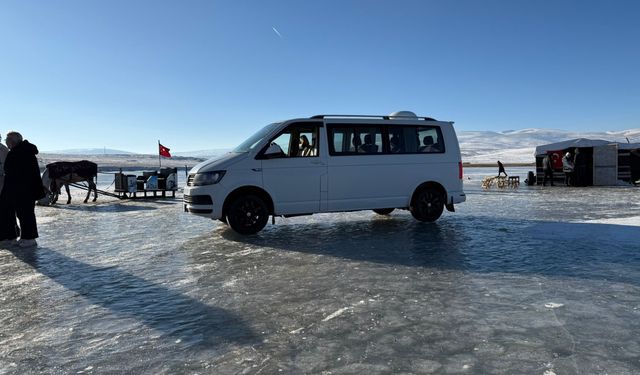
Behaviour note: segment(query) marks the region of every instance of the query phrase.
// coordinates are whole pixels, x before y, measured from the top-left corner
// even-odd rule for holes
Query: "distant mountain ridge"
[[[218,156],[226,153],[231,151],[233,149],[220,148],[222,149],[199,150],[194,151],[178,152],[172,153],[173,155],[180,156],[189,157],[206,158],[210,158]]]
[[[105,148],[88,148],[84,149],[73,149],[61,150],[43,151],[43,153],[52,154],[77,155],[132,155],[137,154],[132,152],[121,150]]]
[[[530,128],[531,129],[511,130],[499,132],[489,131],[457,131],[463,161],[475,164],[482,163],[494,163],[498,160],[509,163],[534,163],[533,154],[536,146],[578,138],[599,139],[610,141],[626,143],[628,138],[631,143],[640,142],[640,129],[632,129],[620,131],[594,132],[585,132]]]
[[[598,139],[626,143],[628,138],[631,143],[640,143],[640,128],[620,131],[591,132],[570,131],[536,128],[518,130],[494,131],[457,131],[463,162],[476,164],[481,163],[494,163],[498,160],[509,163],[534,163],[533,154],[536,146],[572,139],[581,138]],[[72,155],[143,155],[121,150],[91,148],[43,152],[47,154]],[[180,157],[206,159],[218,156],[231,151],[231,149],[217,148],[216,149],[176,152],[171,151],[173,156]]]

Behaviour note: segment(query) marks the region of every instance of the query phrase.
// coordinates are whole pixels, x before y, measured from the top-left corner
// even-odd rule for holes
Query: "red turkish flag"
[[[161,144],[159,144],[159,155],[164,157],[171,158],[170,149],[166,147]]]

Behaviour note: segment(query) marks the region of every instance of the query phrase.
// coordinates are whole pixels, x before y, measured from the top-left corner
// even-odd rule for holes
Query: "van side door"
[[[257,156],[262,162],[263,187],[273,198],[275,215],[315,213],[320,212],[321,196],[321,182],[326,181],[327,169],[326,154],[321,153],[321,134],[320,129],[323,125],[322,121],[293,122],[273,138]]]
[[[384,143],[385,129],[381,124],[353,123],[327,123],[328,146],[330,155],[328,161],[328,211],[343,211],[375,208],[400,207],[404,193],[393,190],[398,184],[397,178],[393,173],[393,166],[389,165],[387,151],[388,145]]]

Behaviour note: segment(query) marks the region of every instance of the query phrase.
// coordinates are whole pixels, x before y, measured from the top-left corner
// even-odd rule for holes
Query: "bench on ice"
[[[129,174],[119,173],[115,174],[115,191],[117,195],[126,198],[158,198],[156,197],[166,198],[169,192],[171,194],[171,198],[175,198],[175,194],[178,188],[177,168],[161,168],[160,170],[152,171],[146,171],[140,176]]]
[[[494,186],[501,189],[510,188],[518,188],[520,184],[519,176],[510,176],[506,177],[502,176],[488,176],[483,178],[482,183],[482,188],[487,190]]]

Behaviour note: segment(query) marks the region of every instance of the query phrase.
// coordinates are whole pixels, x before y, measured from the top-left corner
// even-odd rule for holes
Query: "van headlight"
[[[215,184],[219,182],[222,178],[225,175],[226,171],[213,171],[211,172],[206,172],[196,173],[193,182],[193,186],[202,186]]]

